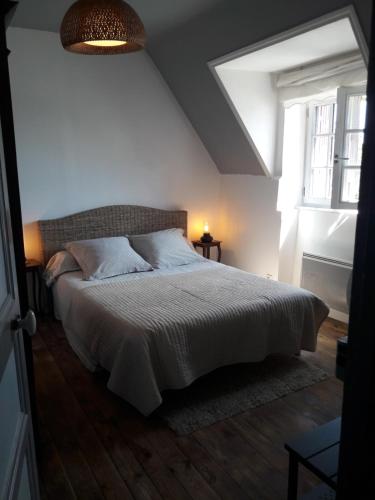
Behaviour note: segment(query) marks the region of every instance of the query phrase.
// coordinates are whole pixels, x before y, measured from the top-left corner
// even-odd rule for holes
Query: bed
[[[218,263],[203,259],[195,263],[144,273],[135,273],[94,281],[83,281],[80,270],[61,275],[53,286],[53,293],[56,316],[61,320],[70,345],[89,370],[104,368],[110,373],[107,387],[147,416],[162,403],[163,390],[184,388],[201,376],[223,366],[238,363],[261,361],[273,353],[292,355],[302,350],[315,351],[318,329],[328,313],[328,308],[320,299],[308,291],[270,280]],[[139,234],[172,228],[180,228],[187,234],[187,213],[183,211],[170,211],[134,206],[119,205],[91,210],[63,218],[39,222],[45,262],[69,241],[132,234]]]

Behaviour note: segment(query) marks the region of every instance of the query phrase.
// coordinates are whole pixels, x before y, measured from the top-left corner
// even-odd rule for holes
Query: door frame
[[[348,361],[344,384],[344,391],[337,499],[342,500],[357,498],[365,500],[375,498],[375,483],[373,479],[373,470],[375,443],[375,335],[375,294],[374,290],[375,276],[375,111],[375,13],[373,9],[372,18],[372,35],[368,71],[366,128],[363,152],[353,268],[353,277],[350,312],[348,342]]]
[[[3,140],[3,145],[8,194],[12,201],[10,205],[10,215],[13,241],[20,310],[21,318],[27,313],[29,307],[28,300],[25,261],[22,218],[16,150],[10,81],[9,68],[7,59],[10,53],[7,47],[6,34],[6,28],[10,18],[17,7],[18,3],[10,0],[0,0],[1,4],[0,47],[0,72],[3,76],[1,89],[0,110],[0,117]],[[31,340],[26,332],[23,332],[24,350],[27,369],[27,377],[29,388],[31,411],[33,422],[34,436],[38,436],[37,427],[35,385]],[[38,448],[36,439],[36,448]]]
[[[6,36],[6,29],[17,6],[17,2],[10,0],[0,0],[0,71],[1,77],[0,96],[0,132],[2,136],[4,159],[4,167],[9,201],[9,214],[17,284],[20,312],[22,318],[28,310],[28,299],[23,238],[23,229],[20,198],[14,126],[8,60],[9,51],[7,47]],[[18,445],[13,449],[10,461],[11,465],[4,490],[8,496],[6,498],[16,498],[21,472],[21,461],[26,455],[31,497],[33,499],[39,498],[39,487],[33,441],[37,447],[37,429],[35,389],[31,340],[27,332],[19,331],[14,333],[13,341],[15,357],[17,377],[20,390],[20,406],[24,413],[18,424],[17,431],[17,437]]]

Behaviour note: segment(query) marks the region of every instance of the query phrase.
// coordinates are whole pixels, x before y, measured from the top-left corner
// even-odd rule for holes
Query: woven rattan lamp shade
[[[63,47],[69,51],[83,54],[94,55],[115,54],[131,52],[143,49],[146,41],[146,37],[143,24],[139,17],[132,7],[122,0],[78,0],[69,9],[65,15],[61,25],[60,34]]]

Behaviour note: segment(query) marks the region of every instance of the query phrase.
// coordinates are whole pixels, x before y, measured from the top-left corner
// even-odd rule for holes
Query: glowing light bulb
[[[128,44],[127,43],[126,41],[110,40],[97,40],[95,41],[85,41],[84,43],[88,45],[100,47],[114,47],[124,45]]]
[[[208,222],[205,222],[204,227],[204,233],[209,233],[209,227]]]

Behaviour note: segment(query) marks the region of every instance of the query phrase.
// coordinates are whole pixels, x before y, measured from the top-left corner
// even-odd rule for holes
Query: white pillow
[[[79,264],[83,272],[83,280],[89,280],[102,279],[114,276],[136,272],[151,271],[153,267],[147,262],[131,248],[129,241],[126,237],[112,237],[108,238],[101,238],[88,240],[84,240],[67,243],[65,247],[73,256]]]
[[[192,247],[183,235],[183,229],[174,228],[141,235],[127,235],[134,249],[138,253],[155,268],[160,269],[184,265],[203,260],[203,259]]]
[[[43,276],[45,280],[48,287],[52,285],[60,275],[69,272],[79,271],[80,267],[78,263],[70,253],[64,250],[58,252],[54,255],[50,259],[45,269]]]

